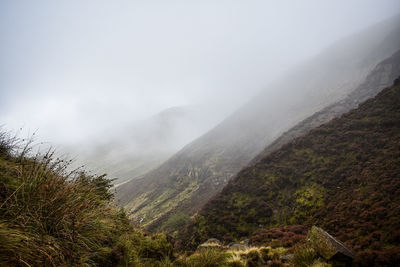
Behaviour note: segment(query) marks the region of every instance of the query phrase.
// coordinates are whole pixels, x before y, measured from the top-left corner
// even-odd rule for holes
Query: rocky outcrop
[[[313,226],[310,231],[309,236],[309,242],[312,248],[323,258],[328,261],[334,262],[336,266],[339,265],[351,265],[351,264],[355,257],[354,253],[349,249],[341,242],[319,227]]]

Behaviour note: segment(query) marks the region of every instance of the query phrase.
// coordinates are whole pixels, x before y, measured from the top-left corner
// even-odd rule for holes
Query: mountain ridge
[[[304,135],[312,129],[317,127],[343,114],[348,111],[357,107],[361,103],[368,99],[376,96],[381,90],[387,86],[400,75],[400,49],[390,57],[379,63],[372,72],[368,74],[365,81],[361,84],[353,91],[348,94],[344,99],[317,112],[303,121],[302,121],[286,132],[284,133],[270,145],[263,150],[258,156],[253,159],[250,165],[254,164],[263,157],[277,149],[283,145],[300,136]]]
[[[305,135],[297,138],[259,160],[253,165],[243,169],[222,191],[206,204],[183,235],[187,247],[197,244],[210,236],[228,241],[256,235],[262,239],[263,230],[279,226],[300,224],[308,226],[315,224],[322,226],[357,251],[384,251],[390,248],[400,248],[399,228],[400,178],[400,76],[391,87],[386,88],[373,98],[365,101],[356,108],[312,130]]]
[[[186,220],[200,209],[203,204],[223,188],[226,183],[275,139],[295,125],[323,108],[344,98],[345,94],[355,89],[378,63],[393,54],[400,46],[400,15],[389,22],[380,24],[355,36],[345,39],[344,43],[335,44],[338,50],[324,52],[286,77],[285,81],[275,83],[270,88],[281,88],[272,93],[266,90],[210,131],[186,146],[156,169],[146,174],[142,179],[133,181],[118,188],[117,195],[121,205],[126,207],[131,217],[153,231],[160,230],[173,232],[175,227],[168,229],[165,224],[173,223],[180,218]],[[348,57],[352,50],[356,56]],[[172,222],[167,222],[172,218]]]

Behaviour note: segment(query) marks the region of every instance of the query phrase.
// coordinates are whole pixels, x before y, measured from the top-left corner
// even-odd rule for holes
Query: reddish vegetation
[[[382,250],[371,250],[369,249],[362,251],[357,254],[356,261],[354,262],[354,266],[400,266],[400,249],[398,248],[388,248],[390,249]]]
[[[396,262],[400,243],[400,83],[396,85],[383,90],[378,96],[363,103],[356,109],[313,130],[308,134],[295,140],[263,158],[258,163],[243,170],[225,187],[223,191],[204,207],[195,221],[184,234],[187,247],[200,242],[207,236],[229,239],[239,239],[252,235],[253,242],[261,242],[271,237],[281,235],[282,244],[289,244],[289,233],[277,229],[259,231],[260,227],[273,228],[282,225],[300,224],[309,227],[314,224],[320,226],[344,242],[355,251],[372,262]],[[298,238],[296,234],[293,243]]]
[[[256,231],[251,235],[249,244],[259,246],[266,244],[270,244],[273,247],[292,247],[297,243],[304,242],[306,238],[307,233],[309,229],[302,225],[294,225],[290,226],[283,226],[276,228],[269,228],[271,229],[263,228]]]

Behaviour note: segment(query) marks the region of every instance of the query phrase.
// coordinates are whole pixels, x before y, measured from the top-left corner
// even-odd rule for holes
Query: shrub
[[[172,233],[177,230],[175,229],[180,229],[184,227],[190,220],[190,216],[184,213],[180,212],[173,214],[166,220],[166,221],[161,228],[162,231],[169,233]]]
[[[177,265],[185,267],[185,266],[189,267],[196,266],[213,267],[226,266],[228,263],[228,255],[224,252],[218,251],[220,250],[210,249],[201,249],[201,250],[195,253],[188,257],[184,256],[183,256],[177,260]]]
[[[238,254],[232,254],[228,257],[227,262],[227,266],[232,267],[245,267],[246,265],[246,261],[241,258]]]
[[[362,267],[367,266],[400,266],[400,249],[398,248],[389,248],[391,249],[380,250],[382,251],[370,250],[365,250],[357,254],[355,259],[354,266],[358,266]]]
[[[312,265],[316,259],[317,255],[314,249],[306,245],[298,245],[294,247],[294,251],[293,256],[290,261],[290,262],[293,266],[302,267],[307,267]]]
[[[252,267],[261,266],[263,261],[258,250],[256,249],[251,249],[253,250],[249,250],[246,255],[247,265],[248,267]]]
[[[261,257],[265,263],[266,262],[269,260],[272,260],[273,258],[273,256],[271,252],[271,247],[262,247],[259,249]]]
[[[300,225],[294,225],[290,226],[287,226],[275,228],[262,228],[256,231],[251,235],[250,240],[251,245],[261,245],[268,244],[274,247],[290,247],[298,243],[304,242],[306,238],[307,227]]]

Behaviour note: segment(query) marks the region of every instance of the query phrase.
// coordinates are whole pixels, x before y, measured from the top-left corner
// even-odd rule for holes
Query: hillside
[[[122,209],[115,208],[113,197],[109,190],[111,186],[110,181],[104,176],[91,176],[81,170],[70,172],[66,170],[71,161],[54,157],[54,150],[43,153],[33,153],[34,146],[31,140],[25,141],[12,136],[5,132],[0,132],[0,266],[97,266],[168,267],[219,266],[223,267],[248,266],[281,266],[282,262],[288,262],[285,258],[292,250],[281,247],[272,248],[266,244],[256,247],[244,247],[240,251],[235,248],[211,243],[193,253],[173,251],[173,239],[163,234],[151,234],[143,231],[131,223]],[[320,258],[312,248],[304,247],[294,251],[296,255],[289,266],[312,263],[324,263],[327,267],[332,266],[325,260]],[[310,255],[304,260],[303,253]]]
[[[84,143],[64,148],[65,151],[74,156],[75,159],[74,166],[85,165],[86,169],[94,171],[96,173],[107,173],[109,177],[116,179],[114,183],[119,184],[138,177],[157,167],[189,142],[195,139],[215,125],[218,121],[218,117],[210,116],[203,106],[181,106],[166,109],[150,117],[137,122],[132,122],[121,129],[110,129],[102,134],[101,140],[89,140]]]
[[[21,140],[1,131],[0,136],[0,266],[156,266],[173,255],[172,245],[164,234],[150,235],[145,233],[131,224],[123,210],[116,207],[113,202],[113,195],[109,192],[110,182],[105,176],[91,176],[81,170],[70,172],[66,171],[71,161],[57,158],[52,150],[42,154],[32,153],[33,146],[28,142]]]
[[[357,107],[361,103],[368,99],[373,97],[377,94],[384,88],[390,85],[400,74],[400,50],[381,62],[369,73],[364,82],[359,85],[356,89],[348,94],[344,99],[325,108],[317,112],[311,116],[284,133],[256,157],[251,162],[255,163],[267,155],[290,141],[307,133],[312,129],[317,127]]]
[[[227,240],[235,240],[252,235],[251,240],[261,240],[271,238],[267,229],[284,225],[304,225],[308,227],[314,224],[321,226],[359,253],[365,253],[365,259],[377,259],[386,254],[397,255],[400,247],[400,166],[400,81],[398,78],[393,86],[385,89],[375,97],[364,102],[356,109],[312,130],[304,136],[296,139],[264,157],[257,163],[240,171],[217,196],[207,203],[185,233],[186,246],[190,246],[202,242],[210,236]]]
[[[91,176],[81,170],[67,172],[71,160],[60,159],[54,156],[54,150],[36,154],[31,150],[35,147],[31,140],[22,140],[0,130],[0,266],[33,266],[37,267],[58,266],[91,266],[112,267],[116,266],[145,267],[235,266],[261,266],[268,260],[280,258],[287,251],[280,248],[272,249],[262,246],[242,251],[226,248],[214,250],[212,249],[200,250],[190,255],[186,253],[178,254],[173,248],[173,239],[163,234],[152,234],[144,232],[129,221],[124,211],[115,207],[112,195],[109,190],[111,186],[110,181],[104,176]]]
[[[338,42],[311,60],[299,66],[280,80],[269,86],[256,97],[213,129],[185,147],[156,169],[135,180],[125,184],[117,189],[117,198],[127,210],[130,217],[146,226],[150,230],[163,230],[171,233],[180,227],[212,197],[222,189],[235,174],[281,135],[306,118],[326,107],[343,99],[363,82],[368,73],[374,69],[378,63],[392,55],[400,46],[400,17],[398,16]]]

